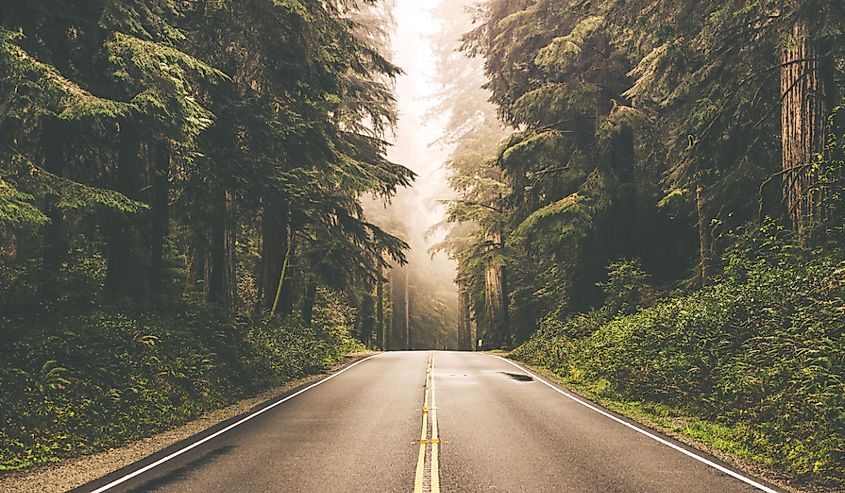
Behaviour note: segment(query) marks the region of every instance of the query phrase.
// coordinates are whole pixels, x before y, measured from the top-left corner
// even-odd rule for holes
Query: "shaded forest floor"
[[[701,290],[668,295],[645,307],[614,315],[599,310],[563,320],[546,320],[537,334],[510,354],[514,358],[548,370],[566,386],[631,417],[646,417],[648,422],[771,470],[798,487],[842,488],[845,481],[845,258],[833,249],[805,252],[787,245],[761,243],[750,249],[726,255],[723,275]]]

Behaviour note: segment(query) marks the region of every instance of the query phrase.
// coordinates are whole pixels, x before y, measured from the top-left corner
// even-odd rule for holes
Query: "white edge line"
[[[747,484],[767,493],[780,493],[776,490],[772,489],[730,469],[713,462],[690,451],[613,415],[574,395],[561,389],[528,370],[516,363],[512,361],[497,355],[490,355],[506,362],[521,370],[543,384],[562,395],[602,415],[658,442],[682,453],[694,459],[733,477]]]
[[[100,493],[108,490],[148,471],[186,452],[199,446],[259,415],[331,379],[364,362],[377,356],[376,354],[357,361],[350,365],[288,396],[265,407],[210,435],[164,457],[148,465],[92,491],[89,493]]]

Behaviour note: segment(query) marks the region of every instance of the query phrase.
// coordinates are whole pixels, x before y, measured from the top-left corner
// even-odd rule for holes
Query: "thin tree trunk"
[[[473,337],[471,331],[471,320],[469,295],[464,289],[460,289],[458,294],[459,314],[459,319],[458,340],[459,350],[466,351],[471,351],[473,347]]]
[[[289,238],[290,245],[286,272],[284,278],[284,284],[290,288],[283,290],[277,310],[277,313],[282,316],[288,316],[292,314],[294,309],[294,305],[297,297],[297,293],[293,286],[301,285],[302,283],[297,281],[301,278],[301,270],[293,268],[296,266],[297,238],[294,231]]]
[[[367,289],[364,293],[361,302],[361,313],[362,323],[361,327],[362,343],[369,348],[372,347],[372,338],[374,330],[376,318],[375,311],[374,286],[367,281],[365,281]]]
[[[699,262],[698,275],[701,285],[705,285],[710,276],[711,264],[711,238],[709,226],[709,220],[706,216],[705,212],[703,194],[703,189],[700,183],[697,183],[695,189],[695,200],[699,239]]]
[[[387,309],[390,315],[386,315],[386,325],[385,344],[386,350],[390,350],[395,347],[400,347],[395,343],[396,325],[396,308],[395,297],[396,293],[395,280],[395,269],[391,268],[388,273],[389,275],[387,287],[387,298],[388,302]]]
[[[310,326],[313,316],[313,309],[316,301],[317,287],[317,282],[313,279],[309,279],[306,284],[306,288],[303,300],[302,316],[305,324]]]
[[[226,250],[225,254],[226,266],[226,281],[225,286],[227,290],[226,297],[229,306],[235,308],[239,306],[239,298],[237,278],[237,226],[235,218],[237,217],[236,208],[235,196],[232,191],[226,190],[226,221],[225,238]]]
[[[152,181],[151,241],[150,286],[149,290],[152,297],[159,295],[162,287],[163,273],[164,248],[169,231],[169,178],[171,153],[170,142],[163,138],[156,149],[155,164]]]
[[[65,259],[67,247],[64,237],[64,220],[62,211],[57,207],[58,197],[51,195],[46,198],[45,215],[51,220],[44,228],[44,244],[42,254],[43,265],[51,273],[57,273]],[[45,117],[42,122],[42,144],[45,170],[57,176],[64,176],[66,167],[66,161],[64,153],[64,143],[65,135],[63,123],[52,117]]]
[[[390,278],[390,299],[391,321],[390,333],[391,347],[401,349],[406,347],[405,335],[406,333],[406,327],[404,323],[405,305],[405,297],[404,276],[401,269],[395,267],[391,269]]]
[[[286,239],[286,246],[282,263],[276,286],[275,294],[270,312],[273,317],[277,312],[282,295],[285,280],[292,252],[293,238],[293,233],[290,227],[288,225]],[[310,323],[310,312],[308,318],[308,323]]]
[[[225,294],[227,290],[225,286],[225,262],[226,241],[225,232],[225,214],[219,213],[212,219],[211,232],[210,267],[207,279],[208,285],[208,298],[209,302],[225,307],[226,303]]]
[[[287,215],[286,211],[282,213],[265,203],[262,219],[261,285],[262,300],[261,304],[263,310],[271,310],[273,306],[283,263],[287,249],[286,221]]]
[[[812,189],[817,182],[818,174],[810,165],[823,150],[825,137],[825,127],[824,90],[817,50],[810,39],[807,24],[797,20],[782,52],[782,62],[780,86],[782,95],[781,124],[783,187],[787,213],[794,230],[802,242],[807,242],[814,229],[823,219],[822,191]]]
[[[232,198],[227,190],[219,189],[214,193],[217,204],[217,214],[213,217],[211,228],[210,269],[208,276],[208,301],[226,310],[230,310],[234,305],[235,300],[233,294],[235,288],[234,257],[234,234],[231,228],[230,210],[233,206]]]
[[[133,266],[137,265],[137,260],[135,256],[135,228],[130,219],[118,212],[112,212],[107,230],[108,242],[107,269],[105,283],[106,293],[123,295],[131,297],[137,293],[137,277]],[[141,142],[137,126],[130,122],[125,121],[120,123],[118,139],[118,156],[115,174],[115,189],[130,198],[137,198],[137,177],[140,167],[140,152]]]
[[[188,265],[189,273],[187,283],[187,289],[196,290],[199,286],[206,295],[206,271],[205,267],[206,263],[206,249],[204,240],[196,241],[189,246],[189,254]]]
[[[404,269],[404,318],[405,342],[406,350],[411,350],[412,346],[410,324],[410,308],[409,304],[410,296],[410,269],[406,266]]]
[[[376,282],[376,328],[379,348],[383,350],[388,350],[388,336],[386,328],[384,313],[384,280],[382,274],[380,267]]]

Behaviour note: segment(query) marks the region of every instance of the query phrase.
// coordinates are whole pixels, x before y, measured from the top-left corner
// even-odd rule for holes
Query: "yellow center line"
[[[428,420],[428,412],[430,393],[430,385],[432,361],[433,357],[430,352],[427,363],[426,370],[426,376],[424,390],[424,402],[422,410],[422,422],[420,440],[420,444],[417,463],[414,486],[414,493],[423,493],[423,484],[425,465],[425,461],[426,445],[428,432],[427,428]]]
[[[433,353],[429,353],[426,370],[424,401],[422,412],[422,421],[419,452],[417,462],[414,486],[414,493],[422,493],[427,490],[433,493],[440,493],[439,464],[439,431],[437,421],[437,413],[435,397],[435,389],[433,369],[434,368]],[[426,453],[428,444],[431,444],[430,468],[428,468],[430,481],[426,485]],[[431,419],[431,438],[428,437],[428,419]]]
[[[430,410],[432,431],[431,468],[431,493],[440,493],[439,463],[439,432],[437,420],[437,411],[435,393],[435,381],[433,371],[433,355],[432,358],[430,379],[431,403],[431,410]]]

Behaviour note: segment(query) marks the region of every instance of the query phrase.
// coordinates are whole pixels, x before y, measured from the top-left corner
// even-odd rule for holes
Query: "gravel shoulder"
[[[4,473],[0,473],[0,491],[12,493],[61,493],[80,486],[126,466],[193,436],[222,422],[248,412],[267,401],[278,398],[300,387],[307,385],[323,378],[327,375],[375,353],[363,352],[348,355],[344,363],[323,372],[289,382],[207,414],[195,420],[178,427],[130,444],[98,453],[69,459],[56,463],[27,470]]]

